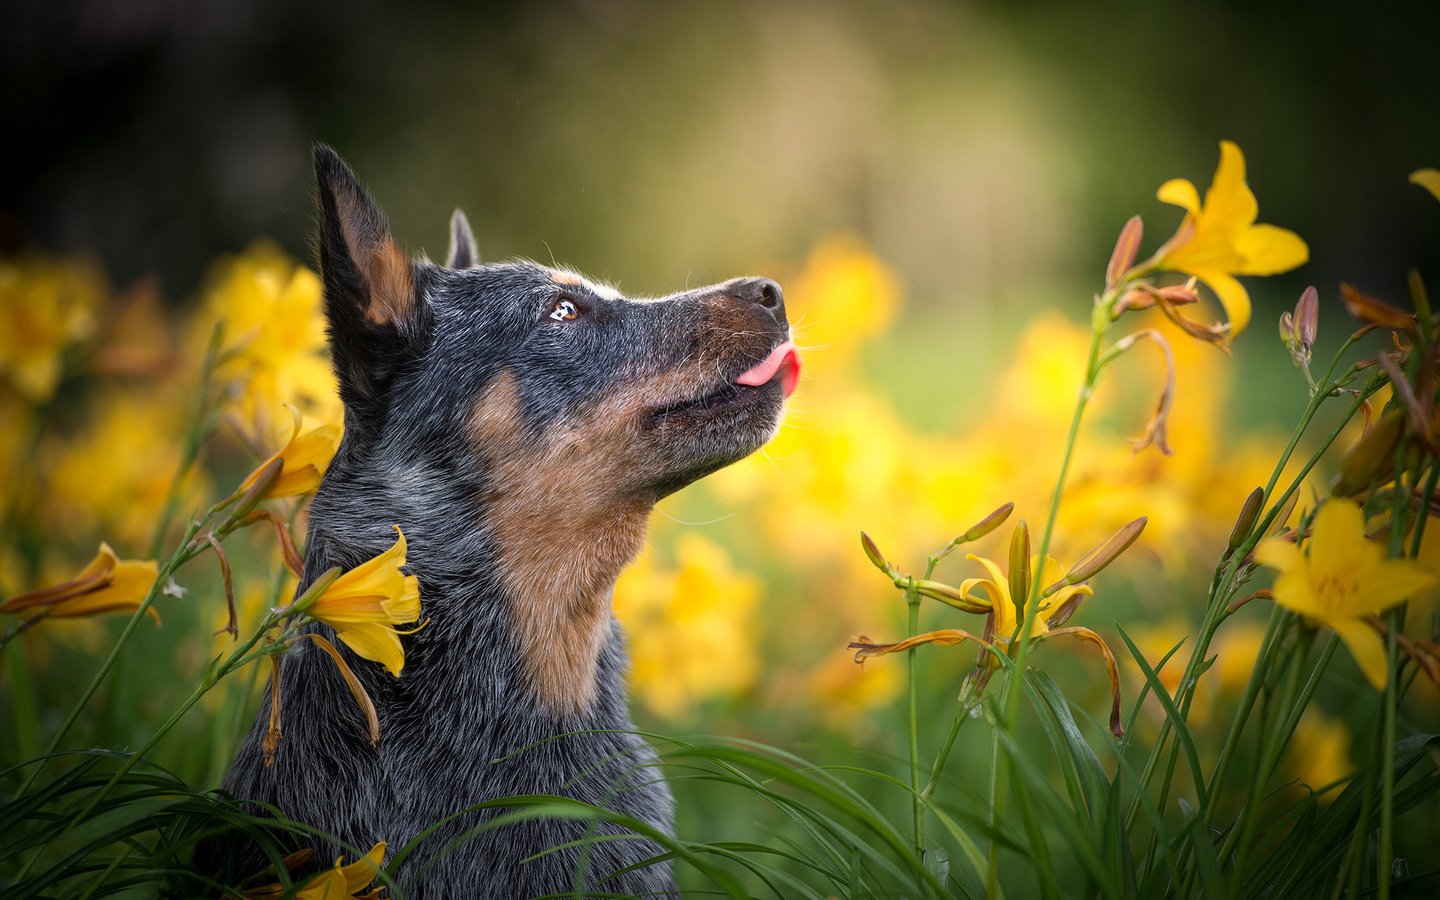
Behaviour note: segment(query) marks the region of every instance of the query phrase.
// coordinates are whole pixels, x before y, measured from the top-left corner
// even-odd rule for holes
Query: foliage
[[[1319,344],[1341,310],[1312,289],[1279,318],[1299,409],[1289,439],[1234,426],[1230,349],[1257,304],[1235,278],[1298,266],[1309,250],[1292,232],[1260,224],[1239,149],[1228,142],[1206,197],[1186,180],[1166,182],[1158,197],[1186,210],[1174,234],[1144,260],[1139,217],[1124,226],[1084,328],[1055,313],[1036,319],[993,371],[954,375],[977,388],[960,424],[938,432],[913,425],[887,382],[866,377],[897,339],[904,292],[897,274],[854,238],[827,238],[785,282],[799,338],[812,345],[808,380],[771,447],[665,506],[649,549],[617,586],[616,609],[630,632],[635,700],[668,735],[650,735],[680,802],[680,836],[655,835],[688,889],[738,896],[1393,896],[1436,889],[1430,862],[1440,780],[1433,720],[1440,660],[1433,606],[1440,534],[1426,528],[1440,478],[1437,323],[1418,274],[1411,277],[1413,315],[1348,285],[1340,295],[1361,324],[1322,366]],[[339,439],[340,413],[325,355],[319,278],[266,243],[218,266],[193,319],[176,325],[146,283],[114,296],[90,263],[32,258],[0,263],[0,457],[14,473],[0,499],[0,652],[9,722],[0,787],[7,833],[0,874],[7,896],[371,891],[372,860],[390,854],[378,885],[412,847],[356,847],[304,887],[289,878],[307,829],[279,815],[253,816],[214,790],[272,662],[314,617],[400,676],[402,625],[424,621],[404,566],[405,542],[346,574],[333,569],[292,602],[306,503]],[[195,846],[224,826],[255,836],[273,866],[236,885],[209,884],[191,865]],[[487,828],[538,815],[646,826],[558,796],[497,799]],[[378,740],[381,726],[363,689],[329,646]],[[734,737],[675,737],[696,725]],[[720,507],[727,521],[688,525]],[[1225,322],[1195,316],[1219,303]]]

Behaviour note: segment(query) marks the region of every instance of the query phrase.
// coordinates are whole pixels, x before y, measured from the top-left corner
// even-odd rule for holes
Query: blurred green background
[[[442,254],[449,208],[466,206],[487,258],[552,256],[637,292],[661,292],[802,255],[821,233],[857,231],[902,272],[916,305],[941,305],[981,318],[998,293],[1019,295],[1033,278],[1071,272],[1091,280],[1116,231],[1149,187],[1175,175],[1208,173],[1221,137],[1246,148],[1264,219],[1299,230],[1319,262],[1293,278],[1331,285],[1342,277],[1392,289],[1407,266],[1437,261],[1436,245],[1419,226],[1425,198],[1402,187],[1405,174],[1440,157],[1440,80],[1433,61],[1440,14],[1435,4],[1071,3],[856,2],[695,4],[592,2],[514,4],[255,2],[210,3],[16,0],[0,43],[10,136],[0,190],[0,249],[96,250],[118,281],[159,272],[171,296],[191,288],[209,259],[265,234],[302,253],[311,227],[309,144],[331,142],[373,187],[409,247]]]

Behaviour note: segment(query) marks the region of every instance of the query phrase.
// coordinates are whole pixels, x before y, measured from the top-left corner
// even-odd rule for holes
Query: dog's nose
[[[777,310],[783,306],[783,292],[780,285],[772,279],[760,277],[743,279],[734,282],[731,288],[732,295],[740,300],[756,303],[768,309]]]

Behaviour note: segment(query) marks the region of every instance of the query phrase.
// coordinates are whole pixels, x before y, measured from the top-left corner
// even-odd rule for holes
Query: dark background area
[[[800,257],[819,236],[838,229],[859,232],[903,273],[916,303],[985,307],[1039,274],[1090,281],[1124,217],[1142,211],[1157,241],[1175,218],[1151,199],[1154,187],[1173,175],[1207,182],[1221,137],[1244,147],[1264,220],[1294,228],[1310,242],[1315,263],[1289,279],[1332,286],[1343,277],[1398,296],[1406,267],[1440,263],[1427,196],[1403,182],[1410,170],[1440,163],[1440,76],[1434,64],[1440,5],[1085,3],[746,3],[719,5],[577,2],[488,5],[151,0],[21,1],[10,3],[0,46],[9,133],[0,185],[0,251],[95,252],[118,282],[158,272],[171,299],[189,297],[210,260],[266,234],[305,257],[311,218],[309,145],[330,141],[373,187],[407,246],[442,255],[449,209],[466,206],[487,257],[553,257],[646,293]]]

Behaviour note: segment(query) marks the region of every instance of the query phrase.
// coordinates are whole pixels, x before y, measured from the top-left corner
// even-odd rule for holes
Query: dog
[[[616,577],[642,546],[649,513],[659,499],[755,451],[773,436],[800,371],[779,284],[766,278],[743,278],[650,300],[631,299],[575,273],[523,261],[481,265],[466,216],[456,209],[446,265],[405,256],[367,190],[335,152],[322,144],[314,152],[319,204],[318,248],[331,352],[344,406],[345,436],[311,504],[302,590],[330,567],[350,568],[388,548],[398,524],[409,542],[407,570],[420,582],[425,627],[405,637],[406,665],[399,679],[340,648],[375,703],[383,735],[373,747],[363,719],[334,664],[307,641],[281,658],[284,734],[270,766],[261,759],[269,697],[224,779],[223,790],[248,803],[273,805],[285,815],[363,850],[384,839],[391,853],[448,816],[404,861],[396,877],[408,897],[523,897],[572,891],[672,895],[675,882],[658,843],[635,835],[547,852],[590,833],[621,834],[621,829],[574,821],[531,819],[484,830],[495,809],[462,812],[484,801],[524,794],[564,795],[624,814],[663,834],[673,834],[673,801],[627,711],[624,639],[610,607]],[[340,845],[321,845],[318,860],[340,856]]]

